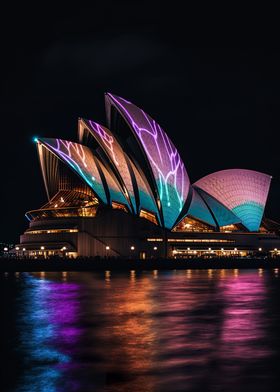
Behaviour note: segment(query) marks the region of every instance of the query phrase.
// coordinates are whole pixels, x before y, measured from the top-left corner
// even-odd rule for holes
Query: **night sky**
[[[72,7],[50,10],[41,8],[37,13],[26,8],[18,9],[12,20],[3,20],[1,111],[1,226],[0,241],[18,242],[19,236],[29,224],[23,214],[29,210],[38,208],[47,201],[35,145],[32,141],[32,136],[55,137],[76,140],[77,117],[85,117],[105,124],[104,92],[111,92],[127,99],[144,109],[163,127],[179,150],[185,163],[192,182],[207,174],[221,169],[234,168],[252,169],[271,174],[273,178],[265,215],[280,221],[280,173],[278,136],[279,132],[280,84],[280,52],[279,48],[253,47],[234,47],[228,43],[216,46],[214,40],[204,45],[196,45],[190,40],[179,12],[161,8],[159,13],[158,3],[149,4],[149,13],[143,2],[106,1],[88,9]]]

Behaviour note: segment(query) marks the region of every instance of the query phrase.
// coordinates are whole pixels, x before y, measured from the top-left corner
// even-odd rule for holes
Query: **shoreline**
[[[121,271],[135,270],[140,271],[149,270],[153,270],[198,269],[271,269],[280,267],[280,258],[262,258],[242,259],[238,258],[222,259],[217,258],[207,259],[160,259],[138,260],[101,259],[96,259],[90,258],[88,259],[75,259],[71,260],[67,259],[55,259],[51,260],[31,259],[0,259],[0,273],[11,272],[32,272],[47,271],[51,272],[70,271]]]

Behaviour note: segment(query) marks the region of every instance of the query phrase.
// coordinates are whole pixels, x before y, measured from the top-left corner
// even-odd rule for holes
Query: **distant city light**
[[[4,247],[4,251],[8,251],[8,248],[6,247]]]
[[[158,248],[156,246],[152,249],[157,250]]]
[[[110,250],[110,247],[108,246],[106,246],[106,250]]]
[[[18,246],[14,249],[16,249],[17,252],[20,248]]]
[[[43,246],[42,245],[40,249],[43,250],[46,248]]]
[[[132,245],[130,249],[132,250],[135,250],[135,247],[133,246]]]
[[[262,248],[261,247],[257,250],[262,251]]]
[[[26,251],[26,248],[21,249],[24,251],[22,252]]]

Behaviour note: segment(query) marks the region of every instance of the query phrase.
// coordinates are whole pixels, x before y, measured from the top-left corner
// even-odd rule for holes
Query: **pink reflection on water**
[[[221,295],[225,306],[223,313],[224,318],[221,335],[221,342],[222,346],[220,351],[220,355],[225,358],[238,359],[242,360],[262,358],[272,354],[262,343],[266,339],[265,318],[264,314],[266,295],[266,288],[263,278],[258,276],[256,272],[241,274],[237,279],[231,278],[220,281],[220,285]]]

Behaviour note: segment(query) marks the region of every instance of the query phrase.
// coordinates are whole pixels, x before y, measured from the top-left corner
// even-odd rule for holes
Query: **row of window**
[[[45,234],[62,233],[73,233],[78,232],[78,229],[51,229],[49,230],[34,230],[26,232],[26,234]]]

